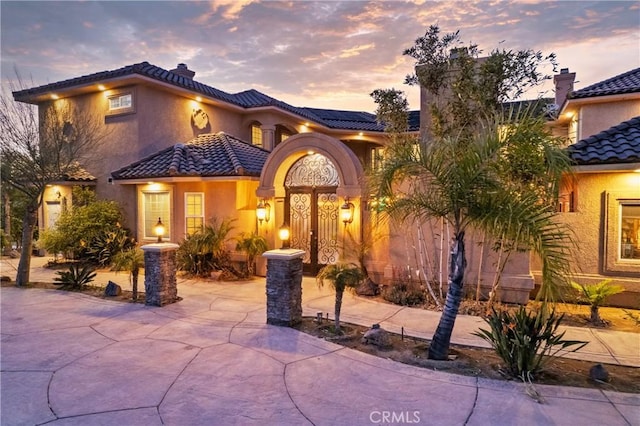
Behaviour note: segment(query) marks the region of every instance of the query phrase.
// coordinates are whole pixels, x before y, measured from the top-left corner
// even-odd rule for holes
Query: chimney
[[[570,73],[568,68],[562,68],[559,74],[555,75],[553,80],[555,87],[555,104],[561,109],[568,96],[572,92],[575,79],[576,73]]]
[[[194,75],[195,75],[195,71],[189,70],[186,64],[182,63],[179,63],[175,69],[169,70],[174,73],[182,76],[189,79],[193,79]]]

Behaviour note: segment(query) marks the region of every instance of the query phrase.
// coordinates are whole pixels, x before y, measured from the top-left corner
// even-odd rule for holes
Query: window
[[[257,146],[262,147],[263,143],[262,138],[262,132],[261,128],[259,124],[253,124],[251,127],[251,134],[252,144]]]
[[[381,147],[376,147],[371,149],[371,166],[372,170],[379,170],[382,166],[384,159],[385,152],[385,148]]]
[[[204,221],[204,193],[185,193],[185,218],[186,234],[191,235],[203,229]]]
[[[160,192],[143,192],[144,237],[146,239],[152,239],[157,238],[154,232],[154,227],[160,217],[165,227],[165,238],[171,235],[170,226],[171,221],[170,214],[170,195],[168,191],[164,191]]]
[[[280,142],[283,142],[291,136],[291,134],[286,132],[282,132],[280,135]]]
[[[620,204],[620,238],[619,242],[620,252],[620,258],[624,260],[631,260],[640,261],[640,202],[636,203],[624,202]]]
[[[112,93],[107,96],[107,115],[113,115],[129,113],[135,112],[134,103],[134,96],[132,91],[119,91]]]

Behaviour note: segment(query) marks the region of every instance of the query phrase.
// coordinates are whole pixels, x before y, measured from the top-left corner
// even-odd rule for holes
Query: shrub
[[[424,289],[419,284],[409,281],[403,281],[399,282],[395,282],[383,289],[382,294],[384,299],[395,304],[406,306],[411,306],[420,305],[426,302],[426,295]]]
[[[207,276],[214,270],[221,270],[232,271],[230,259],[230,254],[225,245],[228,239],[228,234],[233,228],[233,219],[224,219],[219,222],[214,218],[206,225],[202,231],[187,236],[182,242],[177,252],[177,262],[178,268],[192,275],[201,276]]]
[[[585,346],[587,342],[564,340],[565,332],[558,333],[558,328],[565,314],[557,316],[554,309],[548,314],[544,304],[541,309],[535,312],[530,312],[523,306],[513,313],[505,310],[498,312],[494,307],[485,321],[490,325],[490,330],[482,329],[472,334],[480,337],[489,342],[498,355],[505,363],[508,373],[525,381],[531,381],[534,375],[542,371],[545,365],[550,359],[561,351],[574,352]]]
[[[115,256],[120,253],[128,250],[134,247],[136,243],[135,239],[131,237],[129,231],[119,226],[114,230],[110,230],[104,231],[90,241],[86,256],[87,261],[104,266],[111,264]]]
[[[117,203],[113,201],[97,201],[87,205],[76,207],[71,210],[63,212],[56,223],[56,228],[45,231],[41,237],[43,248],[52,253],[63,253],[66,257],[69,253],[75,259],[90,259],[94,254],[90,249],[97,239],[103,238],[110,233],[116,233],[125,232],[122,227],[123,216]]]
[[[265,252],[268,248],[267,242],[265,238],[253,232],[250,235],[243,232],[237,239],[236,250],[246,253],[246,272],[247,276],[252,276],[254,273],[255,258]]]
[[[574,289],[578,291],[578,299],[586,302],[590,304],[590,321],[593,323],[601,323],[602,321],[599,315],[599,307],[605,303],[606,299],[610,296],[623,292],[624,288],[621,286],[611,284],[612,280],[610,279],[606,279],[596,284],[590,285],[585,285],[574,282],[570,283]]]
[[[67,271],[59,271],[56,273],[60,276],[54,279],[55,281],[60,283],[61,285],[68,286],[74,289],[80,289],[92,281],[97,276],[93,268],[89,265],[85,265],[81,267],[82,265],[72,264]]]

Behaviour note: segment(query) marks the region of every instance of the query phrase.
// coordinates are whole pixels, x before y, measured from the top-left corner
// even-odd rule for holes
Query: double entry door
[[[303,260],[303,272],[307,275],[315,275],[322,266],[338,262],[339,250],[338,241],[339,204],[335,187],[296,187],[288,189],[285,201],[285,211],[289,211],[290,241],[290,247],[306,251]]]

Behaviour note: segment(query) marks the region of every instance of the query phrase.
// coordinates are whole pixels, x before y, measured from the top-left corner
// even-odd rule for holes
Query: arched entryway
[[[360,181],[363,171],[360,162],[353,152],[340,141],[322,134],[312,133],[303,133],[291,137],[285,142],[276,147],[267,160],[261,176],[257,196],[270,204],[274,210],[274,219],[267,227],[263,227],[262,231],[276,248],[279,242],[275,240],[275,230],[284,223],[289,225],[291,232],[291,247],[306,251],[303,260],[305,274],[315,274],[322,265],[338,262],[340,255],[340,247],[347,225],[340,222],[339,213],[340,206],[347,200],[355,205],[354,221],[348,225],[350,232],[360,232],[360,200],[362,192]]]
[[[286,195],[284,208],[285,220],[289,225],[291,236],[290,247],[297,249],[304,250],[303,264],[304,272],[308,274],[315,274],[322,266],[337,262],[339,255],[338,225],[339,199],[336,193],[339,182],[338,174],[334,164],[328,158],[321,154],[313,153],[300,158],[291,167],[287,173],[285,180]]]

